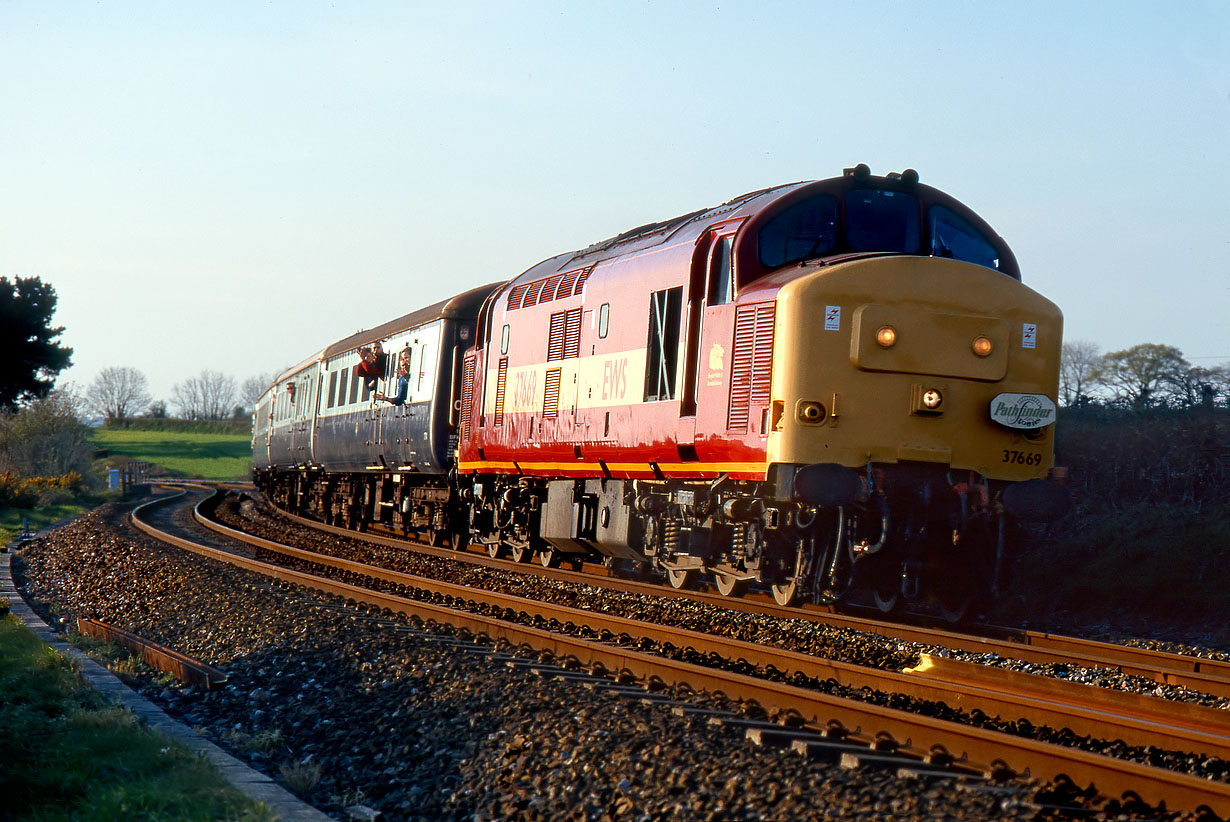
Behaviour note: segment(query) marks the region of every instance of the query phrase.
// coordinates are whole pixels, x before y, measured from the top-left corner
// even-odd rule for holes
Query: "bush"
[[[0,471],[23,477],[55,478],[75,473],[79,479],[72,490],[84,485],[81,478],[90,475],[93,450],[87,438],[87,428],[79,421],[77,400],[70,392],[56,391],[17,412],[0,412]]]
[[[21,477],[10,471],[0,474],[0,507],[28,508],[58,504],[70,500],[77,495],[85,492],[86,488],[82,475],[74,471],[54,477]]]

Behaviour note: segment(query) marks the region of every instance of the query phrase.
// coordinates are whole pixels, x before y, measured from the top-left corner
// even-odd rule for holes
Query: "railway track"
[[[1122,739],[1128,745],[1194,752],[1204,757],[1230,758],[1230,721],[1222,711],[1066,683],[932,657],[908,672],[886,672],[722,637],[465,587],[298,549],[240,533],[200,516],[196,518],[220,536],[223,547],[201,545],[197,539],[173,535],[134,516],[142,530],[190,550],[283,580],[317,588],[357,602],[548,652],[566,668],[619,673],[623,679],[670,684],[723,693],[736,699],[756,701],[782,724],[749,728],[757,737],[794,735],[804,747],[823,742],[887,750],[921,766],[955,768],[958,772],[991,775],[1009,770],[1046,780],[1065,777],[1114,798],[1137,796],[1146,803],[1193,810],[1206,807],[1223,817],[1230,815],[1230,784],[914,713],[814,690],[817,683],[836,683],[847,692],[868,689],[1035,725],[1070,728],[1073,733]],[[1200,682],[1228,684],[1218,665],[1127,648],[1119,663],[1162,677],[1201,677]],[[937,646],[947,641],[1008,643],[1012,649],[1072,661],[1086,644],[1057,638],[1048,649],[1041,634],[1028,643],[965,637],[913,627]],[[798,618],[801,613],[755,602],[716,598],[725,607]],[[1117,647],[1094,643],[1083,664],[1107,664]],[[851,617],[803,611],[804,619],[850,621]],[[244,555],[243,544],[254,554],[276,555],[296,568]],[[610,586],[635,591],[642,584],[610,579]],[[648,585],[657,597],[670,590]],[[540,569],[560,576],[576,572]],[[581,581],[594,585],[592,573]]]

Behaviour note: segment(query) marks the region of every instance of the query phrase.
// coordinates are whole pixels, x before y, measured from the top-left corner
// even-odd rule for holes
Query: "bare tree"
[[[271,373],[257,375],[244,380],[240,390],[240,402],[244,408],[250,411],[254,409],[261,396],[275,380],[276,375]]]
[[[1108,353],[1104,356],[1095,376],[1096,380],[1114,392],[1119,400],[1137,408],[1144,408],[1155,404],[1166,396],[1166,390],[1178,382],[1191,367],[1178,348],[1172,346],[1144,343],[1122,351]]]
[[[233,407],[236,394],[236,385],[233,377],[204,369],[199,376],[191,378],[174,386],[172,392],[172,402],[176,405],[180,417],[191,420],[219,420],[227,418]]]
[[[1063,406],[1080,406],[1088,399],[1088,391],[1093,383],[1093,378],[1102,362],[1102,357],[1099,346],[1094,343],[1086,341],[1073,341],[1062,345],[1060,376],[1060,401]]]
[[[151,402],[146,376],[137,369],[126,367],[109,367],[102,370],[95,378],[86,392],[86,406],[92,413],[111,419],[124,419],[137,413]]]

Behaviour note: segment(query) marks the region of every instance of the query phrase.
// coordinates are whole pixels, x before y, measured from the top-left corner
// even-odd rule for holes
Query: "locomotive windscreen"
[[[929,255],[966,261],[998,271],[1002,270],[1000,255],[993,243],[968,221],[949,208],[933,203],[927,209],[927,235],[923,234],[919,199],[914,194],[886,189],[859,188],[848,192],[844,199],[844,213],[839,221],[838,199],[827,192],[793,204],[767,222],[757,235],[759,261],[766,269],[774,269],[805,260],[847,251]]]

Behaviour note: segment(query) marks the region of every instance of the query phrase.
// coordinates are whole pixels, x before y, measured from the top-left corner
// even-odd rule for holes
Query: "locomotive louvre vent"
[[[508,357],[500,358],[498,368],[496,390],[494,416],[494,426],[502,426],[504,414],[505,394],[507,378]]]
[[[556,368],[546,371],[544,383],[544,394],[543,419],[558,419],[558,411],[561,377],[561,369]]]
[[[736,310],[733,349],[731,361],[730,396],[727,429],[747,433],[752,409],[767,405],[770,397],[775,310],[774,303],[740,305]]]
[[[467,436],[469,431],[470,417],[473,401],[473,386],[475,370],[475,357],[467,357],[463,369],[462,392],[460,419],[460,429],[463,436]]]

